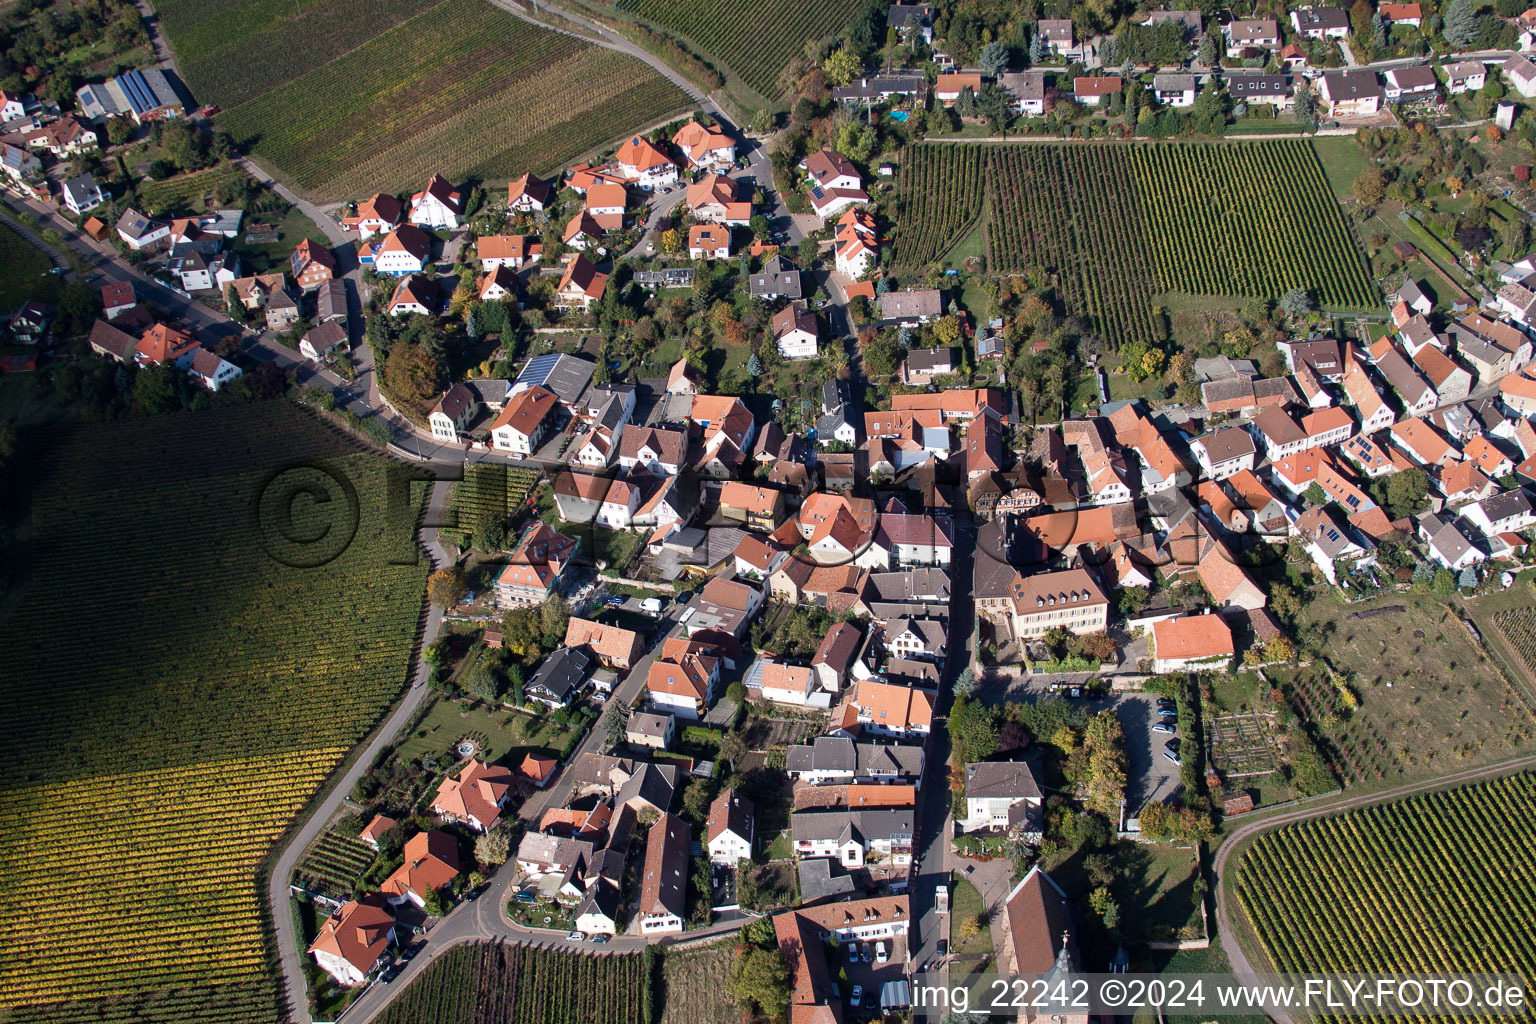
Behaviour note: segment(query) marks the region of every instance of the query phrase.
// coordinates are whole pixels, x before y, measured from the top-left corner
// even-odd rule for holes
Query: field
[[[197,97],[224,107],[217,122],[294,184],[318,196],[333,199],[420,187],[435,170],[456,183],[465,179],[508,180],[526,171],[545,172],[687,107],[686,95],[639,61],[533,25],[478,0],[411,0],[398,4],[377,0],[318,0],[297,14],[293,3],[264,0],[242,5],[210,5],[198,0],[176,0],[158,5],[161,21]]]
[[[199,171],[178,175],[159,181],[146,179],[138,185],[138,194],[144,210],[154,216],[167,214],[197,212],[217,208],[217,202],[210,204],[205,202],[205,197],[216,196],[221,186],[245,173],[233,163],[225,163]]]
[[[9,315],[37,290],[39,282],[45,282],[52,265],[48,257],[6,226],[0,223],[0,312]]]
[[[778,97],[778,77],[792,59],[802,52],[807,41],[831,38],[846,28],[863,5],[857,0],[820,0],[811,4],[802,0],[771,0],[755,3],[750,0],[619,0],[618,9],[684,36],[734,72],[750,87],[769,100]]]
[[[587,955],[501,944],[486,943],[457,946],[444,953],[375,1019],[381,1024],[587,1024],[596,1020],[608,1024],[650,1024],[651,1014],[643,977],[642,955]]]
[[[486,711],[449,697],[439,697],[433,703],[417,727],[399,743],[398,758],[408,761],[427,753],[448,754],[460,741],[469,740],[475,744],[478,756],[490,763],[506,763],[515,769],[527,752],[536,752],[561,757],[573,736],[568,730],[523,713],[502,710]]]
[[[735,940],[729,939],[725,941],[687,949],[664,948],[662,952],[662,975],[660,1024],[719,1024],[737,1019],[739,1012],[724,989],[735,950]]]
[[[1116,343],[1153,339],[1152,305],[1160,293],[1277,299],[1292,287],[1306,288],[1323,307],[1358,308],[1375,302],[1373,286],[1314,152],[1305,141],[1279,140],[1255,143],[1094,146],[1018,145],[1011,146],[923,145],[909,150],[897,182],[898,228],[893,239],[895,268],[912,272],[940,259],[966,236],[971,223],[987,202],[988,269],[996,274],[1042,271],[1053,277],[1066,312],[1090,317]]]
[[[1429,597],[1398,595],[1349,606],[1328,597],[1312,601],[1302,612],[1301,623],[1318,627],[1328,636],[1324,656],[1338,675],[1331,678],[1322,664],[1298,670],[1268,669],[1265,673],[1286,691],[1289,704],[1304,718],[1340,776],[1349,784],[1397,783],[1406,778],[1447,771],[1530,750],[1535,724],[1519,693],[1511,690],[1501,669],[1476,646],[1458,618]]]
[[[342,901],[351,898],[352,887],[373,862],[376,855],[373,849],[359,839],[347,837],[331,831],[325,831],[311,846],[295,869],[294,883],[305,886],[311,893]]]
[[[1536,933],[1530,926],[1536,911],[1536,861],[1498,852],[1536,849],[1536,823],[1529,812],[1536,800],[1536,775],[1527,773],[1354,811],[1266,832],[1242,856],[1234,892],[1260,941],[1279,971],[1441,974],[1454,971],[1508,972],[1536,963]]]
[[[33,1021],[247,1021],[275,1019],[275,999],[258,877],[274,841],[405,687],[421,609],[426,565],[396,564],[412,557],[409,525],[387,521],[386,461],[358,451],[293,406],[271,403],[59,431],[40,454],[32,501],[30,571],[0,622],[0,718],[6,722],[8,755],[0,769],[0,912],[0,1015]],[[349,480],[358,497],[356,518],[323,519],[325,507],[296,496],[322,478]],[[289,536],[351,536],[343,551],[284,547],[266,516],[275,502],[293,511]],[[290,568],[335,555],[322,569]]]
[[[451,489],[448,507],[444,511],[443,529],[460,532],[468,538],[487,526],[513,516],[523,505],[529,492],[541,479],[539,472],[527,468],[490,465],[467,466],[462,479],[455,481]]]

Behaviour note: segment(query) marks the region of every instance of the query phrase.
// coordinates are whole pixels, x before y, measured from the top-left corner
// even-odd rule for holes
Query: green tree
[[[977,55],[977,65],[985,77],[995,79],[1001,76],[1007,69],[1009,61],[1009,54],[1008,47],[997,41],[986,43]]]
[[[1279,300],[1278,305],[1282,312],[1293,318],[1300,318],[1306,316],[1313,308],[1312,298],[1304,288],[1297,287],[1291,289],[1284,293]]]
[[[490,831],[477,836],[474,845],[475,860],[484,867],[499,867],[510,857],[510,836],[504,827],[499,826]]]
[[[1411,467],[1392,475],[1387,482],[1386,495],[1392,518],[1399,519],[1415,515],[1422,510],[1427,502],[1428,488],[1428,477],[1424,470],[1418,467]]]
[[[784,957],[777,948],[765,949],[744,943],[739,948],[726,982],[726,991],[741,1010],[755,1018],[763,1018],[776,1021],[786,1019],[788,1006],[790,971]]]
[[[174,366],[168,363],[162,363],[139,371],[134,380],[132,392],[134,404],[143,412],[154,415],[168,413],[180,407],[180,382]]]
[[[775,114],[767,109],[759,109],[753,116],[750,127],[753,133],[763,135],[772,132],[776,126],[777,119]]]
[[[1470,44],[1476,36],[1480,26],[1480,19],[1469,0],[1453,0],[1445,10],[1442,28],[1442,34],[1448,43],[1457,48],[1464,48]]]
[[[1437,597],[1448,598],[1456,591],[1456,576],[1449,569],[1441,568],[1436,571],[1431,584],[1432,591]]]
[[[1315,507],[1319,507],[1327,505],[1330,500],[1327,494],[1318,482],[1313,481],[1304,493],[1304,498],[1308,504]]]
[[[862,71],[862,61],[850,48],[844,47],[829,54],[823,62],[822,67],[828,83],[834,86],[845,86]]]
[[[429,916],[436,917],[443,917],[449,908],[443,894],[442,890],[432,889],[427,892],[424,898],[424,908]]]
[[[1204,34],[1197,51],[1197,61],[1208,68],[1215,68],[1219,67],[1223,52],[1221,38],[1222,34],[1219,28],[1213,26]]]

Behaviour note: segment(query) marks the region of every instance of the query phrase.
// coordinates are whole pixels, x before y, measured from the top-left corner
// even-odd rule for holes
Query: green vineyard
[[[404,690],[419,626],[428,563],[412,564],[411,513],[389,514],[387,460],[362,452],[292,405],[275,403],[69,428],[37,454],[42,475],[31,492],[30,573],[0,620],[0,719],[6,722],[8,755],[0,765],[0,848],[0,1018],[41,1022],[247,1022],[277,1019],[276,1000],[259,867],[310,797]],[[358,499],[350,544],[323,567],[295,568],[277,561],[255,513],[295,475],[306,484],[321,473],[350,481]],[[293,509],[295,536],[348,535],[346,501]]]
[[[1376,302],[1375,288],[1310,143],[1298,139],[1254,143],[1135,145],[922,145],[908,152],[897,185],[893,267],[912,273],[937,260],[962,239],[985,202],[991,210],[987,222],[988,270],[994,273],[1043,272],[1053,279],[1066,312],[1087,317],[1115,343],[1153,339],[1153,302],[1160,293],[1277,299],[1291,288],[1307,288],[1323,307],[1354,310]]]
[[[494,465],[471,465],[466,468],[463,478],[453,483],[443,525],[444,530],[459,532],[469,537],[492,523],[512,517],[524,506],[529,493],[538,483],[541,477],[537,471],[525,468]]]
[[[651,1024],[649,989],[642,975],[644,960],[639,954],[596,955],[487,943],[454,947],[443,954],[375,1019],[380,1024]]]
[[[8,227],[0,224],[0,311],[12,312],[24,301],[46,287],[52,265],[48,257]]]
[[[1536,848],[1536,774],[1525,773],[1471,786],[1356,810],[1267,832],[1242,857],[1235,892],[1255,932],[1279,972],[1358,972],[1437,974],[1458,971],[1510,972],[1528,968],[1536,959],[1536,859],[1524,854]]]
[[[294,881],[311,893],[339,901],[350,899],[353,885],[374,861],[375,851],[366,842],[326,830],[311,846],[294,870]]]
[[[436,171],[457,183],[468,176],[491,181],[511,179],[527,171],[543,173],[687,107],[687,95],[640,61],[525,22],[480,0],[442,0],[388,5],[377,0],[319,0],[300,9],[293,3],[209,4],[196,0],[175,0],[158,6],[162,22],[198,96],[223,106],[218,125],[302,188],[331,199],[419,187]]]
[[[807,41],[831,38],[847,27],[862,5],[858,0],[765,0],[755,3],[750,0],[619,0],[619,9],[681,34],[734,71],[746,84],[769,100],[778,97],[778,77],[793,58],[802,52]]]

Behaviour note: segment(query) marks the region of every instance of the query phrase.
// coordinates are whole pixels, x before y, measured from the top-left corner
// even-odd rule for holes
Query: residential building
[[[127,208],[119,218],[116,227],[118,235],[132,250],[141,251],[161,241],[170,238],[170,224],[154,220],[131,208]]]
[[[439,787],[431,807],[432,811],[444,820],[463,824],[478,832],[487,832],[501,823],[502,814],[511,796],[514,780],[512,772],[505,767],[489,765],[477,758],[472,758],[456,773],[446,776]]]
[[[927,736],[931,731],[935,700],[934,694],[907,686],[864,679],[856,682],[849,690],[843,702],[834,709],[831,720],[831,732],[852,737],[859,736],[903,738],[918,738]]]
[[[795,812],[791,816],[791,836],[795,854],[799,859],[830,857],[846,867],[855,868],[874,863],[888,863],[893,866],[903,866],[911,863],[915,811],[910,808],[876,808],[863,810],[836,809]]]
[[[1254,466],[1256,451],[1253,439],[1248,432],[1238,427],[1227,427],[1194,439],[1189,446],[1207,479],[1222,480],[1244,470],[1251,470]]]
[[[740,860],[751,860],[755,835],[755,808],[752,802],[728,787],[717,795],[711,806],[708,817],[706,849],[712,863],[735,867]]]
[[[1536,97],[1536,63],[1523,53],[1512,56],[1501,67],[1503,74],[1517,93],[1526,98]]]
[[[506,608],[541,603],[552,594],[558,592],[559,581],[578,549],[578,541],[560,534],[540,521],[526,528],[507,564],[498,576],[494,585],[498,607]]]
[[[834,783],[917,783],[921,778],[924,760],[924,748],[918,744],[859,742],[847,737],[829,735],[816,738],[809,743],[790,746],[786,753],[786,771],[791,778],[815,785]]]
[[[497,450],[527,456],[538,450],[550,426],[555,412],[559,407],[559,400],[553,392],[542,386],[534,385],[512,394],[490,427],[492,446]]]
[[[548,656],[524,688],[524,698],[541,703],[551,708],[569,707],[590,676],[593,665],[584,648],[563,647]]]
[[[1311,412],[1303,416],[1300,422],[1301,427],[1306,436],[1305,448],[1321,448],[1344,443],[1353,435],[1355,426],[1354,420],[1345,409],[1334,407],[1329,407]]]
[[[781,255],[776,254],[764,262],[762,271],[749,277],[749,291],[752,297],[773,301],[782,299],[796,301],[802,299],[802,285],[800,270]]]
[[[1462,61],[1444,65],[1443,70],[1446,77],[1446,85],[1449,93],[1456,94],[1481,91],[1486,83],[1486,66],[1480,61]]]
[[[1241,58],[1245,56],[1245,51],[1252,49],[1277,49],[1280,44],[1280,36],[1277,22],[1273,19],[1239,19],[1231,22],[1226,26],[1227,48],[1226,55],[1231,58]]]
[[[210,391],[217,392],[225,386],[243,376],[243,370],[204,347],[197,346],[182,365],[189,378]]]
[[[343,219],[343,227],[356,229],[360,237],[364,241],[376,234],[386,234],[400,225],[404,209],[403,205],[396,196],[380,193],[357,204],[355,216]]]
[[[450,230],[459,228],[463,216],[464,196],[462,190],[454,189],[440,174],[433,174],[422,191],[412,195],[409,205],[409,223],[424,228],[440,230]]]
[[[626,741],[632,745],[664,750],[668,748],[675,739],[676,731],[676,717],[670,714],[658,713],[636,710],[630,713],[626,728]]]
[[[395,921],[384,898],[376,894],[370,894],[359,900],[346,902],[321,925],[314,941],[308,948],[317,965],[340,985],[351,986],[362,984],[384,957],[394,940]]]
[[[979,96],[982,86],[982,76],[978,73],[955,73],[940,73],[935,80],[934,89],[934,99],[947,107],[953,106],[964,90],[969,89],[973,96]]]
[[[542,243],[534,236],[517,234],[482,236],[476,240],[476,255],[483,271],[490,272],[505,266],[515,270],[539,261],[542,252]]]
[[[1123,80],[1118,76],[1080,76],[1073,79],[1073,95],[1077,103],[1088,106],[1098,106],[1109,97],[1122,92]]]
[[[568,620],[565,644],[568,648],[582,649],[594,660],[605,667],[626,671],[638,661],[644,648],[641,636],[636,632],[611,624],[597,622],[573,616]]]
[[[684,156],[692,168],[728,168],[736,161],[735,142],[716,125],[707,127],[696,120],[690,120],[672,135],[672,143]]]
[[[1235,557],[1222,541],[1211,541],[1198,562],[1196,568],[1198,578],[1210,594],[1216,608],[1224,613],[1255,610],[1266,606],[1267,598],[1264,592],[1241,566],[1236,563]]]
[[[887,292],[879,296],[879,311],[882,321],[888,325],[914,327],[943,315],[942,293],[936,289],[915,290],[908,288],[903,290]]]
[[[61,188],[63,205],[78,216],[107,203],[107,198],[91,173],[85,173],[65,180]]]
[[[744,524],[748,528],[768,532],[776,528],[784,514],[784,493],[779,490],[739,481],[728,481],[723,486],[720,496],[720,510],[724,518]]]
[[[1157,101],[1161,104],[1177,108],[1193,107],[1197,92],[1196,79],[1193,74],[1165,74],[1154,75],[1153,91]]]
[[[647,837],[639,898],[636,906],[642,936],[681,933],[686,917],[686,893],[691,877],[689,867],[690,829],[687,823],[673,814],[663,812],[651,828]]]
[[[959,823],[964,832],[1009,830],[1039,832],[1041,825],[1043,795],[1034,766],[1027,761],[967,763],[965,767],[965,787],[966,815]]]
[[[735,180],[719,174],[707,174],[696,183],[687,186],[685,199],[694,220],[726,226],[746,226],[750,221],[752,214],[751,194]]]
[[[1431,66],[1427,65],[1417,65],[1390,69],[1385,72],[1385,98],[1389,103],[1402,103],[1434,99],[1438,92],[1439,80]]]
[[[1043,117],[1046,92],[1045,76],[1042,72],[1036,72],[1006,73],[1000,77],[999,83],[1004,92],[1011,96],[1019,113],[1027,117]]]
[[[720,674],[720,659],[707,644],[678,640],[664,646],[663,656],[652,662],[647,675],[647,694],[652,704],[680,718],[691,720],[701,719],[713,701]]]
[[[1154,623],[1152,648],[1154,672],[1161,673],[1198,669],[1223,669],[1229,666],[1235,652],[1232,632],[1220,614],[1208,613],[1163,620]]]
[[[1324,73],[1319,85],[1318,94],[1323,110],[1334,119],[1371,117],[1378,113],[1383,99],[1383,91],[1375,73],[1367,69]]]
[[[1277,461],[1307,448],[1307,432],[1284,411],[1276,406],[1259,409],[1248,426],[1256,444],[1265,448],[1266,457],[1273,461]]]
[[[434,829],[414,834],[405,844],[403,864],[380,885],[380,891],[391,904],[400,905],[409,902],[418,907],[424,906],[427,894],[448,888],[461,872],[456,839],[449,833]]]
[[[437,281],[424,275],[414,274],[402,278],[391,296],[387,308],[389,315],[394,316],[416,315],[437,316],[444,308],[443,300]]]
[[[1516,487],[1496,494],[1465,506],[1461,511],[1464,519],[1478,529],[1486,537],[1525,531],[1536,524],[1536,511],[1529,496],[1520,488]]]
[[[634,136],[617,150],[615,160],[622,175],[638,187],[647,190],[660,186],[674,184],[678,179],[678,169],[675,163],[656,145],[640,136]]]
[[[1308,6],[1290,11],[1289,18],[1297,33],[1306,39],[1317,40],[1323,39],[1340,40],[1347,38],[1350,29],[1348,12],[1340,8]]]
[[[819,351],[819,330],[816,315],[810,311],[791,304],[773,316],[771,323],[771,329],[780,355],[787,360],[816,358]]]
[[[1294,92],[1290,76],[1285,74],[1243,73],[1233,73],[1226,78],[1228,91],[1234,101],[1252,105],[1261,103],[1273,106],[1282,111],[1290,108],[1293,104]]]
[[[1048,19],[1042,18],[1036,24],[1036,32],[1050,54],[1056,56],[1071,58],[1079,55],[1080,51],[1074,40],[1073,23],[1070,18],[1058,18]]]
[[[696,224],[689,228],[687,243],[690,259],[724,259],[730,256],[731,231],[729,227],[715,224]]]
[[[554,189],[550,183],[526,173],[508,184],[507,199],[507,208],[512,211],[524,213],[531,212],[542,212],[551,201],[554,195]]]

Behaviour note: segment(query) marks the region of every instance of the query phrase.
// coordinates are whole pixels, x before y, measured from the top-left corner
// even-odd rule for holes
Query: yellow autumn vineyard
[[[8,754],[0,770],[0,1020],[266,1022],[277,1015],[259,871],[276,838],[404,688],[418,628],[427,563],[409,564],[411,508],[388,514],[385,460],[359,452],[292,406],[275,404],[79,428],[44,451],[48,471],[32,491],[32,572],[0,621],[0,717],[7,724]],[[322,467],[355,486],[360,514],[354,540],[333,562],[315,569],[294,569],[272,559],[252,522],[253,503],[274,473],[298,465]]]

